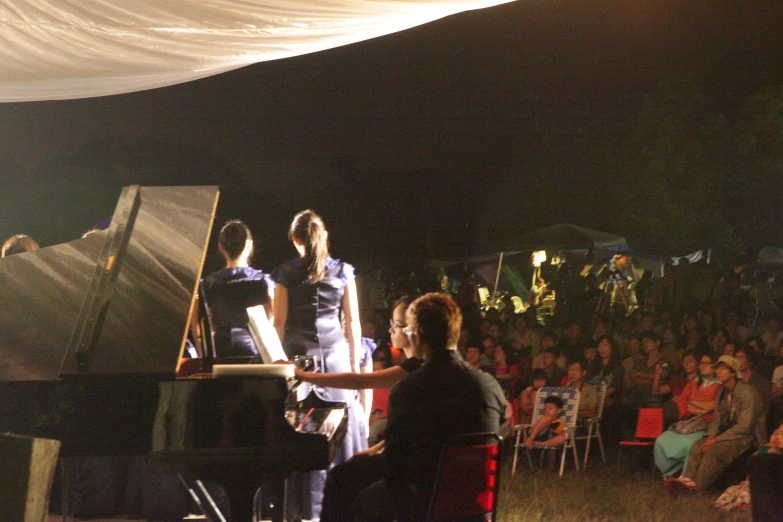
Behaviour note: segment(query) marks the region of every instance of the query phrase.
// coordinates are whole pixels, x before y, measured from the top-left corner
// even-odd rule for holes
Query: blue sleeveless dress
[[[327,259],[325,277],[315,284],[308,283],[305,262],[302,258],[287,262],[275,270],[272,277],[276,283],[288,289],[288,312],[283,347],[290,358],[297,355],[313,356],[320,371],[325,373],[348,372],[352,371],[348,344],[342,329],[340,318],[342,301],[348,281],[354,278],[353,266],[331,258]],[[367,449],[367,435],[364,425],[364,414],[356,391],[330,388],[303,383],[300,388],[306,393],[313,392],[326,401],[345,402],[348,406],[348,430],[331,466],[346,462],[354,453]],[[296,517],[313,521],[319,521],[326,471],[315,471],[289,481],[289,492],[292,501],[291,508],[301,510]],[[357,350],[364,350],[360,345]]]
[[[269,290],[275,286],[271,277],[259,270],[249,267],[234,267],[220,269],[204,278],[203,283],[207,302],[212,311],[215,347],[218,357],[257,356],[258,351],[247,327],[248,319],[247,308],[268,303]]]

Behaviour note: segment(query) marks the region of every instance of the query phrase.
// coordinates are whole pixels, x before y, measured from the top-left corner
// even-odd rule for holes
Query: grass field
[[[700,493],[672,498],[664,489],[660,475],[653,476],[649,470],[643,471],[618,473],[615,454],[608,454],[608,465],[604,466],[598,458],[591,458],[587,470],[576,473],[573,468],[573,461],[568,462],[563,478],[559,477],[557,471],[542,470],[530,471],[525,460],[521,461],[515,476],[511,477],[510,450],[506,456],[501,477],[499,502],[497,522],[736,522],[751,522],[750,511],[724,513],[713,508],[712,504],[721,492]],[[140,520],[113,518],[92,522],[145,522]],[[61,517],[52,515],[47,522],[62,522]]]
[[[750,511],[724,513],[713,508],[712,504],[721,492],[699,493],[673,498],[664,489],[660,475],[653,478],[650,471],[618,473],[614,455],[609,455],[608,465],[604,466],[599,459],[591,459],[586,471],[574,472],[572,460],[561,479],[555,471],[544,470],[530,471],[525,460],[521,461],[514,478],[510,473],[510,457],[506,462],[501,479],[497,522],[613,522],[617,521],[648,522],[686,521],[691,522],[751,522]]]

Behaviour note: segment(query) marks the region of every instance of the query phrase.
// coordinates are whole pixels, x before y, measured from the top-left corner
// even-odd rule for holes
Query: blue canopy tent
[[[614,252],[633,251],[623,236],[566,223],[541,228],[524,234],[509,245],[509,250],[524,251],[538,251],[542,250],[559,252],[564,251],[593,250],[606,250]]]

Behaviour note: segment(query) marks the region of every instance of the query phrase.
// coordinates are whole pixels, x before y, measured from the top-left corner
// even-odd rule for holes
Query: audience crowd
[[[454,299],[461,305],[465,318],[457,349],[471,366],[496,377],[506,397],[512,420],[506,426],[531,423],[537,391],[546,386],[580,388],[579,420],[593,418],[599,410],[600,386],[607,386],[601,418],[603,441],[607,449],[619,446],[620,441],[634,439],[639,408],[662,408],[666,429],[656,442],[655,459],[667,488],[673,492],[708,489],[730,468],[744,469],[753,452],[768,445],[769,437],[783,421],[783,328],[776,310],[748,308],[747,303],[754,301],[734,276],[728,273],[714,282],[709,300],[670,299],[672,310],[646,298],[634,309],[606,307],[599,313],[590,305],[563,307],[560,299],[550,315],[532,303],[516,311],[509,298],[495,302],[493,307],[482,306],[470,283],[460,285]],[[395,292],[420,293],[413,278],[400,278],[392,285],[386,285],[379,271],[361,289],[373,305],[364,311],[364,335],[374,338],[380,347],[374,355],[378,369],[399,363],[399,352],[382,336],[388,312],[383,303],[390,302]],[[547,400],[544,417],[523,444],[531,448],[541,444],[541,435],[549,446],[564,443],[557,416],[562,409],[559,401]],[[571,295],[571,303],[597,303],[588,275],[583,285],[585,295]],[[687,287],[690,281],[681,278],[676,283]]]
[[[450,292],[461,311],[462,323],[456,345],[463,361],[495,379],[506,401],[505,413],[495,415],[506,422],[501,429],[506,436],[519,424],[531,425],[521,445],[526,452],[565,444],[563,401],[557,397],[537,397],[543,387],[579,388],[578,422],[584,424],[600,420],[604,447],[617,448],[623,440],[634,440],[640,408],[659,408],[666,428],[654,443],[654,458],[667,490],[675,494],[739,482],[726,473],[732,469],[744,476],[752,453],[777,453],[783,446],[783,324],[773,300],[760,301],[758,284],[743,285],[731,270],[712,280],[708,293],[693,291],[700,284],[690,277],[704,267],[686,266],[658,280],[642,277],[635,286],[635,299],[607,305],[605,293],[590,270],[559,269],[555,285],[556,301],[541,278],[532,293],[521,298],[483,299],[473,275],[467,273],[459,285],[453,285],[442,272],[421,283],[412,271],[389,282],[378,269],[358,279],[363,338],[378,347],[373,354],[373,372],[395,369],[386,380],[393,383],[417,369],[405,363],[404,308],[398,300],[401,296],[415,297],[430,292]],[[389,389],[375,389],[370,420],[370,444],[382,443],[387,435]],[[715,504],[722,510],[750,503],[748,480],[728,489]],[[2,256],[36,249],[38,244],[21,234],[3,244]],[[543,405],[543,416],[533,417],[536,404]]]

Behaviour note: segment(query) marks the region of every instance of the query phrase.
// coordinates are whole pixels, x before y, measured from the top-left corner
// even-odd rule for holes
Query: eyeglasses
[[[405,327],[405,325],[399,325],[395,323],[393,319],[390,319],[390,328],[395,329],[404,329]]]
[[[699,364],[699,366],[711,366],[712,364],[712,362],[710,361],[701,361],[697,364]]]

